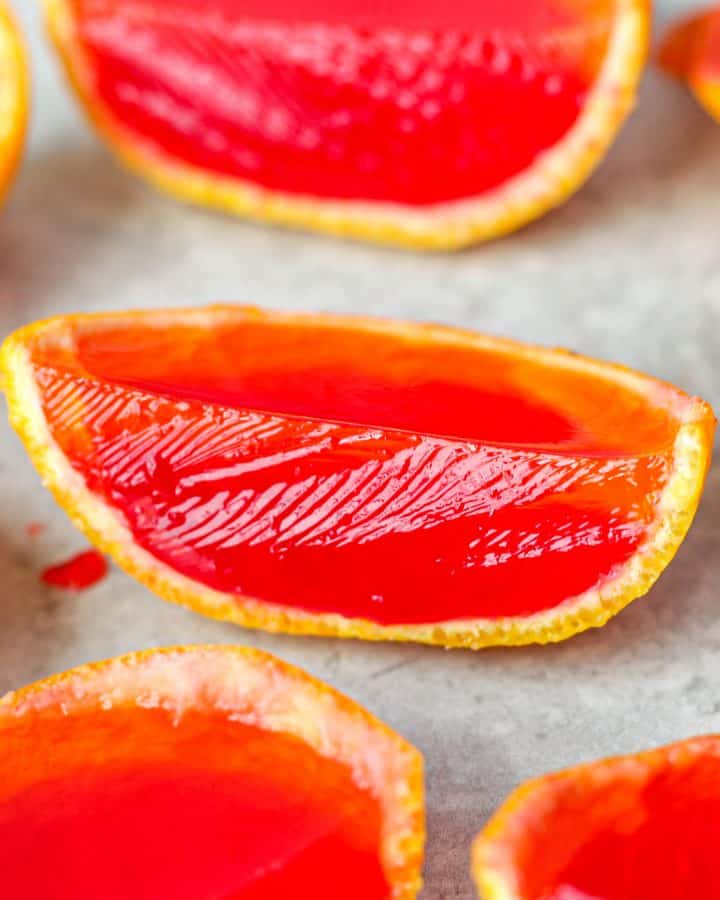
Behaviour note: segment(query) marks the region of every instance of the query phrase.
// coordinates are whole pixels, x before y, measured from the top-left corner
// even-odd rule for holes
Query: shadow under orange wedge
[[[601,159],[633,103],[647,48],[649,0],[422,0],[367,3],[356,0],[210,0],[201,4],[172,0],[45,0],[50,30],[73,83],[93,122],[123,160],[143,176],[182,198],[264,220],[419,247],[454,248],[509,232],[557,205],[580,186]]]
[[[15,900],[127,900],[130,896],[179,900],[280,900],[412,900],[419,889],[424,836],[422,759],[415,749],[353,702],[300,671],[264,653],[236,647],[207,646],[150,651],[82,667],[12,693],[0,701],[0,857],[3,896]]]
[[[684,900],[720,897],[720,869],[717,864],[717,849],[720,836],[720,736],[693,739],[648,752],[596,762],[540,778],[519,788],[498,812],[474,844],[473,865],[475,880],[484,900],[658,900]]]
[[[547,350],[443,327],[359,318],[273,313],[235,307],[60,317],[24,328],[7,339],[0,356],[12,421],[50,490],[91,540],[159,595],[215,617],[264,629],[475,647],[558,640],[604,621],[649,588],[671,559],[691,524],[711,452],[714,418],[708,405],[652,378],[561,351]]]
[[[0,0],[0,202],[4,197],[15,173],[20,158],[25,136],[29,98],[28,76],[25,55],[20,35],[15,22],[4,0]]]
[[[720,5],[714,9],[691,16],[672,28],[662,46],[660,54],[661,65],[671,74],[685,82],[708,112],[720,122]]]

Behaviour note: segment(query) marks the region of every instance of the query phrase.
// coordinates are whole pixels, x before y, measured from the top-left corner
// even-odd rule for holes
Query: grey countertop
[[[34,2],[17,0],[34,51],[35,95],[32,141],[21,178],[0,220],[0,331],[59,312],[195,304],[228,299],[284,308],[343,311],[436,320],[577,350],[646,370],[720,405],[720,130],[680,89],[649,70],[638,110],[602,168],[580,194],[559,211],[508,239],[455,256],[423,256],[259,227],[177,205],[120,171],[82,121],[44,42]],[[161,602],[117,570],[93,590],[73,596],[41,585],[38,571],[85,544],[53,504],[7,425],[3,423],[0,468],[0,691],[77,664],[148,646],[195,642],[244,642],[275,652],[352,695],[422,748],[426,756],[429,822],[425,898],[471,900],[468,859],[471,838],[514,785],[530,776],[602,755],[626,752],[720,728],[720,553],[720,467],[714,465],[695,526],[672,566],[648,597],[638,601],[603,629],[548,648],[471,652],[272,636],[218,624]],[[691,5],[667,3],[660,6],[660,23]],[[31,520],[47,527],[31,542],[24,529]]]

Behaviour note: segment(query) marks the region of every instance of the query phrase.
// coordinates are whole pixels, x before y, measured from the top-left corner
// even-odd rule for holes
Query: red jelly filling
[[[326,198],[370,200],[423,205],[483,194],[524,170],[568,132],[580,114],[603,57],[616,4],[610,0],[590,4],[561,0],[506,0],[502,4],[472,3],[468,0],[366,3],[359,0],[296,2],[285,0],[210,0],[201,4],[182,0],[71,0],[77,17],[79,37],[92,73],[97,101],[137,139],[161,154],[221,175],[250,180],[271,189]]]
[[[381,819],[378,801],[355,785],[347,768],[321,757],[297,739],[197,713],[185,713],[179,726],[161,711],[136,709],[67,718],[48,716],[38,733],[36,720],[18,724],[4,740],[0,755],[9,763],[0,790],[0,864],[3,896],[17,900],[126,900],[134,898],[185,900],[273,900],[290,896],[302,900],[387,900],[390,891],[378,855]],[[35,733],[42,734],[42,747],[27,754]]]
[[[178,571],[211,588],[315,612],[333,612],[390,624],[529,614],[548,609],[606,579],[635,552],[654,517],[658,496],[669,475],[672,427],[665,413],[648,408],[638,415],[638,398],[600,379],[516,362],[498,353],[337,328],[279,327],[251,322],[212,329],[119,327],[79,337],[74,361],[49,348],[36,353],[37,375],[51,432],[89,487],[118,509],[140,545]]]

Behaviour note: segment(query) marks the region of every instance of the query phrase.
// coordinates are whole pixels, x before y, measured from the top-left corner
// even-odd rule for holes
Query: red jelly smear
[[[321,757],[300,740],[198,713],[185,713],[179,727],[158,710],[137,709],[43,721],[41,732],[45,745],[57,748],[43,777],[38,776],[45,755],[31,755],[22,779],[30,785],[13,791],[14,776],[6,777],[0,796],[0,864],[3,896],[17,900],[127,900],[131,898],[171,898],[177,900],[272,900],[293,897],[302,900],[388,900],[390,890],[378,856],[381,819],[378,801],[355,785],[350,772],[340,764]],[[32,743],[35,724],[31,721],[15,727],[1,754],[13,760],[13,741]]]
[[[184,0],[71,0],[78,20],[78,31],[99,103],[138,140],[159,154],[220,175],[248,180],[278,191],[320,197],[427,205],[486,193],[524,170],[566,135],[580,115],[601,64],[617,4],[608,0],[588,4],[575,0],[513,0],[500,3],[432,0],[370,3],[359,0],[294,0],[207,0],[201,4]]]
[[[42,580],[48,585],[69,590],[81,590],[86,589],[96,584],[106,576],[108,568],[105,558],[98,552],[92,549],[80,553],[62,563],[46,568],[42,574]]]
[[[72,353],[47,345],[34,351],[46,417],[54,437],[89,487],[119,511],[138,544],[176,570],[214,589],[315,612],[333,612],[389,625],[530,614],[549,608],[602,582],[636,551],[655,515],[657,499],[668,478],[675,427],[665,411],[646,406],[639,415],[637,396],[601,379],[565,369],[555,371],[479,347],[408,339],[385,333],[309,324],[283,326],[251,319],[226,322],[221,313],[214,328],[162,320],[161,328],[114,324],[75,335]]]

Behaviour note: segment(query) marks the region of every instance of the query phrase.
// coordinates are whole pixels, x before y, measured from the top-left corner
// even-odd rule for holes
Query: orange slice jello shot
[[[578,356],[435,326],[328,316],[266,313],[234,307],[63,317],[25,328],[8,339],[0,356],[12,420],[46,484],[91,540],[162,597],[242,625],[284,631],[415,641],[467,647],[558,640],[604,621],[649,588],[670,561],[692,522],[709,459],[715,418],[707,404],[655,379]]]
[[[374,4],[359,0],[252,0],[45,0],[50,30],[78,96],[98,130],[125,163],[158,186],[188,200],[264,220],[417,247],[454,248],[509,232],[557,205],[581,185],[602,158],[632,106],[646,53],[650,11],[649,0],[445,0],[400,0]]]
[[[475,842],[473,858],[474,875],[483,900],[657,900],[684,900],[720,897],[720,870],[717,865],[717,850],[720,839],[720,736],[694,738],[659,749],[595,762],[539,778],[520,787],[504,804]]]
[[[353,702],[300,671],[264,653],[235,647],[208,646],[149,651],[75,669],[8,695],[0,702],[0,862],[3,896],[15,900],[124,900],[133,897],[185,900],[339,900],[412,900],[419,889],[423,844],[422,761],[416,750]]]

